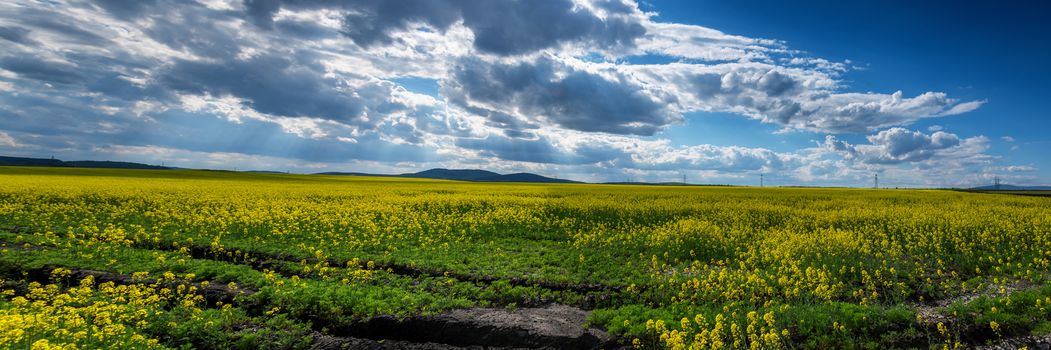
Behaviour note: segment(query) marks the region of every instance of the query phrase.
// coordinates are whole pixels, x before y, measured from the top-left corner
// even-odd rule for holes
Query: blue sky
[[[437,167],[487,169],[502,172],[526,171],[585,181],[673,181],[685,174],[690,182],[754,185],[761,173],[774,185],[868,186],[878,172],[884,185],[911,187],[970,186],[991,183],[994,176],[1018,184],[1051,184],[1049,121],[1041,102],[1047,98],[1045,62],[1051,61],[1051,28],[1042,22],[1051,11],[1039,3],[836,1],[695,1],[559,0],[474,2],[462,0],[243,1],[237,0],[70,1],[23,1],[0,6],[0,155],[123,160],[203,168],[398,173]]]
[[[669,21],[694,21],[735,34],[779,39],[819,56],[835,60],[851,60],[863,69],[851,72],[847,77],[853,89],[865,91],[883,91],[897,89],[908,91],[945,91],[962,98],[988,100],[982,107],[965,115],[937,120],[922,121],[913,125],[919,129],[937,125],[964,135],[985,135],[997,141],[992,144],[991,152],[1021,164],[1033,165],[1044,182],[1050,177],[1046,152],[1051,146],[1046,133],[1051,127],[1048,109],[1038,102],[1047,98],[1049,90],[1041,83],[1051,79],[1051,72],[1043,67],[1051,58],[1051,27],[1045,22],[1051,7],[1042,2],[1018,2],[998,3],[978,1],[932,2],[836,1],[784,2],[780,1],[653,1],[642,7],[662,13],[656,18]],[[758,145],[777,149],[781,140],[798,147],[802,137],[792,142],[785,139],[764,140],[770,142]],[[719,128],[717,122],[707,127]]]

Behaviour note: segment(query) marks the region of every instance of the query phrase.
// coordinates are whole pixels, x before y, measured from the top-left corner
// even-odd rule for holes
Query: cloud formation
[[[252,22],[264,29],[273,29],[275,16],[281,10],[310,10],[322,8],[335,8],[342,11],[343,18],[340,32],[358,45],[366,48],[395,43],[400,32],[416,30],[420,27],[443,32],[455,25],[463,25],[474,34],[473,46],[481,52],[498,55],[526,54],[570,43],[574,43],[606,48],[633,47],[635,40],[644,35],[646,30],[643,24],[646,18],[638,9],[636,5],[615,0],[602,0],[584,3],[576,3],[570,0],[522,1],[414,0],[287,1],[275,0],[247,0],[245,4],[247,14]]]
[[[675,64],[626,68],[646,77],[652,86],[668,89],[682,101],[680,109],[737,113],[767,123],[779,125],[788,130],[799,130],[840,133],[861,133],[898,125],[907,125],[920,120],[964,113],[980,107],[983,102],[977,101],[961,103],[943,93],[930,92],[909,98],[899,91],[890,94],[868,93],[845,93],[836,91],[840,84],[831,73],[822,71],[779,66],[768,63],[747,62],[709,65]]]
[[[675,97],[658,91],[647,91],[640,82],[615,70],[592,71],[585,67],[576,67],[542,55],[534,60],[509,64],[493,63],[470,58],[462,60],[454,67],[448,79],[444,81],[443,94],[461,107],[492,114],[505,113],[513,118],[531,123],[550,124],[572,130],[618,134],[651,135],[662,127],[682,120],[681,115],[674,110]]]
[[[777,40],[732,35],[698,25],[660,22],[631,0],[468,1],[464,0],[243,0],[68,1],[0,3],[0,127],[0,150],[27,154],[111,152],[125,155],[130,150],[151,150],[149,154],[239,154],[238,159],[287,159],[291,162],[345,164],[365,162],[379,168],[413,167],[440,163],[524,169],[551,168],[582,174],[695,171],[724,176],[780,171],[800,180],[876,165],[908,168],[951,159],[958,166],[988,166],[987,139],[979,136],[965,138],[946,132],[923,133],[902,128],[920,120],[964,113],[980,107],[983,101],[963,101],[941,92],[852,92],[842,82],[852,65],[810,56]],[[776,126],[784,132],[833,133],[816,148],[777,152],[764,148],[706,144],[677,145],[656,135],[685,123],[687,114],[721,111]],[[840,135],[867,135],[868,144],[847,144]],[[405,82],[424,81],[439,86],[436,94]]]
[[[892,128],[867,137],[870,144],[866,145],[854,145],[839,140],[834,136],[828,135],[822,145],[829,150],[840,152],[852,159],[856,159],[868,163],[894,164],[908,162],[924,161],[940,154],[949,154],[954,148],[968,146],[976,143],[987,144],[989,139],[982,137],[978,137],[962,140],[957,135],[941,131],[937,131],[930,135],[917,131],[913,131],[902,128]]]

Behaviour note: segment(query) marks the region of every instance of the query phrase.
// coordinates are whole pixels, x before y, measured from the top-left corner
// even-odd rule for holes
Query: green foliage
[[[0,176],[0,275],[11,290],[25,288],[31,278],[21,273],[58,267],[155,276],[171,273],[192,283],[231,284],[246,292],[230,310],[202,304],[204,319],[171,315],[181,326],[151,328],[149,333],[169,346],[236,348],[299,348],[311,343],[311,330],[348,326],[377,315],[412,316],[474,306],[521,308],[560,302],[594,309],[589,322],[645,346],[677,348],[703,343],[734,347],[854,348],[911,347],[968,341],[982,342],[1010,336],[1051,332],[1047,281],[1051,263],[1051,198],[983,195],[950,191],[672,187],[562,184],[500,184],[411,179],[237,173],[205,171],[153,171],[105,169],[2,168]],[[935,310],[948,320],[944,334],[916,316],[916,306],[957,298],[971,300]]]

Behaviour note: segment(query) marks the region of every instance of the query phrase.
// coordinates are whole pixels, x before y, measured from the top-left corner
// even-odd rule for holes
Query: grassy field
[[[1051,190],[962,190],[962,191],[975,193],[994,194],[1014,195],[1029,196],[1051,197]]]
[[[214,172],[35,168],[0,168],[0,348],[35,348],[74,346],[84,348],[309,348],[325,335],[348,335],[377,317],[399,320],[473,307],[524,308],[563,304],[590,310],[589,324],[609,331],[627,348],[956,348],[1051,333],[1051,198],[918,190],[806,189],[555,184],[496,184],[407,179]]]

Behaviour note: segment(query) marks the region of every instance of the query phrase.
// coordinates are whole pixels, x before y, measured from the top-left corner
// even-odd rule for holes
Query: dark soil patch
[[[980,349],[1018,349],[1026,346],[1030,349],[1046,349],[1051,350],[1051,336],[1020,336],[1016,334],[1009,338],[997,339],[1001,336],[992,331],[989,327],[963,324],[955,317],[944,312],[944,308],[958,302],[967,303],[982,297],[994,297],[1000,295],[1001,287],[1006,295],[1039,287],[1040,286],[1021,279],[1001,285],[989,285],[984,290],[965,292],[952,297],[938,300],[932,300],[925,303],[912,305],[921,318],[920,324],[932,334],[937,334],[937,324],[942,323],[951,330],[960,327],[959,331],[961,340]],[[992,345],[979,345],[992,342]]]
[[[588,311],[563,305],[550,305],[543,308],[522,308],[513,310],[489,308],[478,308],[455,310],[434,316],[418,316],[401,319],[387,316],[376,317],[333,331],[333,333],[374,340],[389,339],[419,343],[434,343],[465,347],[475,346],[517,348],[580,349],[593,349],[618,347],[616,340],[600,329],[585,327]]]
[[[1024,348],[1031,350],[1051,350],[1051,335],[1046,335],[1042,336],[1032,336],[1016,337],[999,340],[988,345],[975,346],[974,349],[989,350],[1012,350]]]
[[[347,350],[351,349],[372,350],[480,350],[492,350],[515,349],[513,348],[474,346],[466,347],[462,347],[444,344],[432,343],[416,343],[404,341],[390,340],[375,340],[359,338],[345,337],[337,337],[325,335],[319,333],[313,336],[314,342],[310,349],[313,350]]]
[[[324,320],[310,320],[316,329],[328,329],[327,333],[315,332],[313,349],[407,349],[430,350],[459,349],[602,349],[622,347],[617,340],[600,329],[585,327],[588,311],[564,305],[555,304],[540,308],[521,308],[517,309],[479,308],[454,310],[434,316],[415,316],[404,318],[389,316],[372,317],[343,327],[329,327]],[[250,289],[232,290],[223,284],[205,284],[175,280],[159,282],[169,288],[195,286],[210,306],[220,301],[224,303],[239,304],[238,296],[254,294]],[[154,279],[139,280],[123,274],[85,269],[70,269],[71,273],[64,280],[74,283],[90,276],[98,283],[111,282],[124,285],[156,283]],[[45,283],[55,282],[50,273],[59,266],[49,266],[21,272],[18,278]]]

